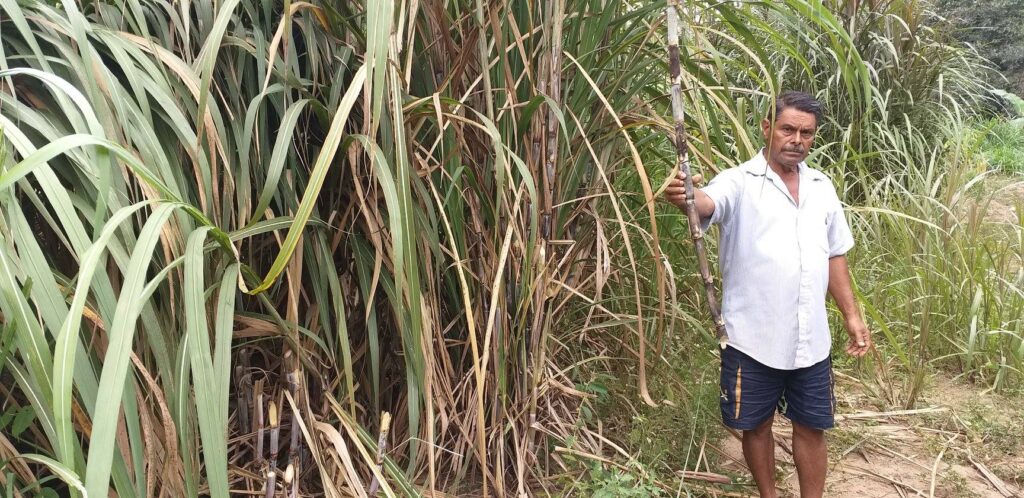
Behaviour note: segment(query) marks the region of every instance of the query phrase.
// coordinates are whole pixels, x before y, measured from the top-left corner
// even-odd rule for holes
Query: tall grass
[[[616,170],[634,169],[648,176],[620,113],[662,78],[648,55],[655,9],[622,2],[468,2],[261,3],[233,2],[60,4],[0,4],[4,17],[1,120],[12,153],[0,177],[3,199],[2,251],[4,330],[14,330],[14,350],[7,362],[11,407],[32,406],[34,429],[6,445],[10,458],[49,458],[49,469],[94,496],[227,496],[230,492],[364,494],[376,489],[393,496],[465,486],[500,495],[527,493],[546,457],[549,440],[575,432],[572,382],[556,359],[563,338],[555,333],[568,303],[590,302],[594,322],[612,321],[644,365],[646,339],[665,324],[649,305],[665,301],[665,271],[654,272],[651,298],[636,271],[637,219],[654,219],[653,202],[638,214],[605,207]],[[620,312],[603,309],[602,288],[612,280],[633,293]],[[7,482],[34,483],[47,470],[23,466]],[[609,247],[624,247],[628,263],[611,270]],[[607,226],[601,239],[592,236],[595,225]]]
[[[907,377],[901,382],[883,378],[884,395],[893,403],[913,406],[935,367],[945,367],[996,388],[1019,385],[1022,371],[1021,328],[1021,220],[1002,218],[989,210],[1014,205],[1013,191],[1020,177],[1002,178],[983,161],[995,149],[973,137],[972,126],[985,116],[992,90],[978,77],[991,71],[992,66],[969,48],[950,42],[949,27],[923,5],[905,1],[860,6],[858,13],[846,16],[857,44],[877,75],[870,113],[858,130],[856,122],[822,157],[834,160],[833,172],[844,191],[863,247],[854,252],[855,277],[876,331],[885,336],[884,350]]]
[[[946,152],[938,151],[924,167],[909,174],[904,188],[873,189],[865,206],[851,208],[861,240],[866,241],[854,264],[864,304],[886,341],[887,349],[907,376],[905,380],[881,379],[891,401],[912,407],[927,381],[927,375],[942,367],[994,389],[1019,386],[1024,366],[1024,312],[1024,251],[1019,192],[1024,182],[1020,175],[1004,177],[986,167],[983,152],[969,146],[975,142],[967,132]],[[886,180],[870,177],[861,180],[877,186]]]
[[[661,352],[674,344],[711,342],[679,215],[654,201],[675,154],[669,143],[662,5],[623,0],[342,2],[63,2],[58,5],[0,0],[0,125],[9,154],[0,164],[0,298],[6,407],[33,416],[19,435],[0,434],[1,483],[15,496],[31,496],[40,485],[89,496],[226,496],[234,494],[416,495],[439,489],[501,496],[543,493],[547,475],[572,470],[558,449],[598,455],[610,442],[583,424],[577,379],[586,367],[613,361],[637,373],[631,399],[658,406],[666,396],[648,386],[647,372],[665,365]],[[884,189],[908,184],[900,166],[933,156],[953,122],[969,116],[974,88],[967,79],[931,75],[935,63],[963,76],[973,62],[966,53],[938,50],[913,86],[892,92],[906,68],[878,69],[914,52],[872,53],[904,33],[865,26],[859,35],[838,5],[789,0],[756,4],[692,2],[680,8],[687,27],[681,76],[694,162],[710,173],[757,151],[757,122],[781,87],[806,87],[836,107],[819,157],[846,189],[868,200],[876,164],[892,174]],[[989,342],[970,358],[974,365],[1003,350]],[[860,10],[855,15],[892,21],[896,11]]]

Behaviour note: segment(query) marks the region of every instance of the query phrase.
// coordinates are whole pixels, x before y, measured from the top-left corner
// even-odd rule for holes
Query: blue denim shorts
[[[828,429],[833,427],[835,407],[834,382],[830,357],[812,366],[793,370],[780,370],[763,365],[749,356],[731,347],[727,347],[721,354],[721,390],[720,403],[723,422],[729,427],[740,430],[751,430],[761,425],[777,410],[793,422],[816,429]]]

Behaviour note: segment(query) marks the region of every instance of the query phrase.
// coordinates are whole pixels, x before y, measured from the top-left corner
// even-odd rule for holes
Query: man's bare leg
[[[742,444],[745,460],[757,485],[761,498],[777,498],[774,477],[775,471],[774,442],[772,428],[774,415],[755,429],[743,432]]]
[[[793,422],[793,455],[797,470],[800,487],[801,498],[822,498],[824,489],[827,466],[827,449],[824,431],[808,427],[795,422]]]

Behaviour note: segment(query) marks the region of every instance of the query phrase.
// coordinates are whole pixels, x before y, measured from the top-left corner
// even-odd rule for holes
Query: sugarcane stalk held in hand
[[[681,70],[679,40],[679,20],[675,1],[670,1],[666,9],[667,16],[669,68],[670,66],[672,111],[675,124],[675,143],[677,151],[677,163],[684,176],[686,195],[685,209],[701,275],[704,285],[708,304],[713,318],[720,347],[724,349],[727,342],[725,323],[721,315],[715,287],[708,260],[704,237],[695,203],[695,196],[688,152],[688,141],[684,124],[685,116],[681,92]]]

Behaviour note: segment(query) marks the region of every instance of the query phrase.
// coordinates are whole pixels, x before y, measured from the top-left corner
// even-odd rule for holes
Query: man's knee
[[[756,439],[760,438],[771,437],[772,433],[772,428],[774,417],[769,417],[753,429],[744,431],[744,436],[752,437]]]
[[[815,428],[794,422],[793,425],[793,435],[794,439],[803,439],[811,441],[815,441],[824,440],[825,434],[824,430]]]

